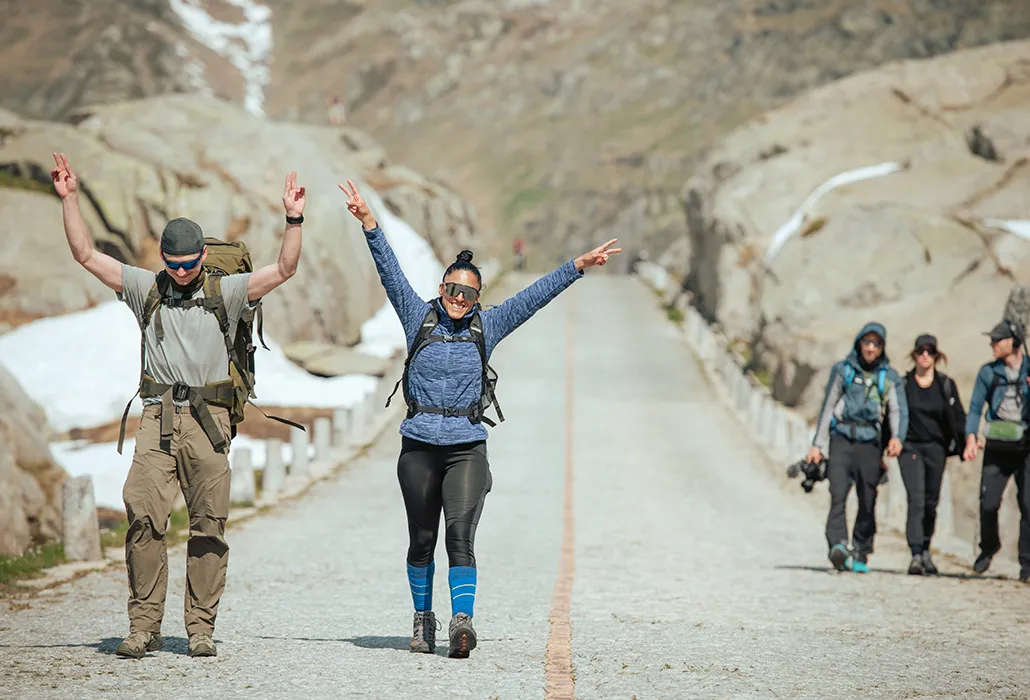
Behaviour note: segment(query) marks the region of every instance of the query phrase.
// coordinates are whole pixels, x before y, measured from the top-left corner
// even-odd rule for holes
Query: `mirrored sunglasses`
[[[479,297],[480,291],[474,288],[460,284],[451,282],[444,284],[444,293],[448,296],[457,297],[460,291],[463,295],[465,300],[473,304]]]
[[[198,255],[198,257],[192,260],[181,262],[172,262],[163,257],[165,265],[172,270],[177,270],[181,268],[187,270],[191,270],[197,267],[201,261],[202,255]]]

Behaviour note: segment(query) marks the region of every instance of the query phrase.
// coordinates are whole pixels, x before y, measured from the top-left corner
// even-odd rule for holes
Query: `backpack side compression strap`
[[[237,370],[244,384],[248,397],[245,402],[254,407],[265,417],[296,428],[306,432],[306,428],[302,425],[284,418],[267,414],[249,399],[255,397],[253,386],[248,372],[237,353],[235,345],[229,333],[230,325],[222,294],[220,288],[220,275],[210,275],[205,283],[205,307],[215,315],[221,329],[229,358]]]

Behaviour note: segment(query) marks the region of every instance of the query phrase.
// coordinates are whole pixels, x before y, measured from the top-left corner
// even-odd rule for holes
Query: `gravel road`
[[[166,648],[137,661],[117,658],[112,649],[127,631],[125,569],[96,572],[30,600],[0,605],[0,698],[242,697],[544,698],[548,619],[560,559],[567,434],[572,436],[575,575],[571,605],[573,678],[577,698],[792,698],[1029,697],[1030,587],[994,576],[977,577],[957,563],[942,558],[940,578],[907,577],[907,550],[898,536],[880,534],[868,576],[830,572],[823,537],[825,487],[808,496],[761,455],[715,397],[699,367],[644,286],[629,278],[588,276],[505,341],[493,358],[506,422],[492,430],[489,447],[494,483],[476,539],[480,579],[475,621],[481,645],[467,662],[434,656],[408,653],[412,606],[405,579],[406,524],[394,470],[400,441],[392,427],[367,454],[301,499],[229,529],[229,578],[216,626],[217,659],[189,659],[182,620],[184,549],[170,551],[169,599],[164,626]],[[434,609],[449,618],[445,556],[440,543]],[[571,426],[566,417],[566,377],[572,364]]]

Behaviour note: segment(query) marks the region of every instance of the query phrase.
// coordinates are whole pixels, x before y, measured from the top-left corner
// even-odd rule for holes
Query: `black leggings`
[[[945,447],[938,443],[906,443],[905,448],[899,458],[900,469],[907,492],[908,512],[906,533],[909,546],[913,556],[930,550],[930,542],[934,533],[941,488],[944,474],[947,456]]]
[[[487,494],[492,486],[485,441],[445,446],[437,446],[404,437],[398,463],[398,477],[407,514],[409,534],[408,564],[422,568],[432,562],[438,538],[441,508],[446,521],[445,542],[450,567],[462,566],[475,567],[474,536]]]

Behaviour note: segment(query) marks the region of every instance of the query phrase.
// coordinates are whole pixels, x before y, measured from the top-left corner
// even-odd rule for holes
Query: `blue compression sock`
[[[417,567],[407,564],[407,574],[415,611],[428,611],[432,609],[432,588],[436,562],[432,561],[426,567]]]
[[[464,613],[471,617],[473,616],[477,578],[477,570],[473,567],[461,566],[449,568],[449,579],[452,608],[452,616],[460,613]]]

